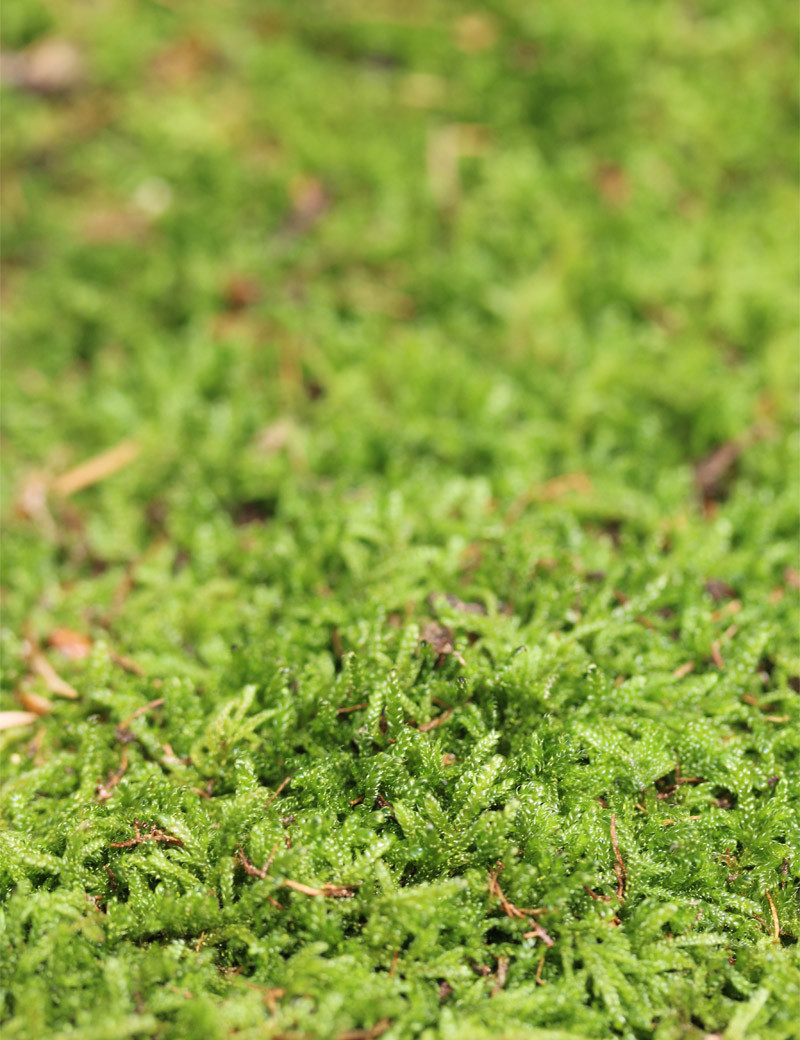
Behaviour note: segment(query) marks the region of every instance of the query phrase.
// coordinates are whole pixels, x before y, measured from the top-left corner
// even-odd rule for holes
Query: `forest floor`
[[[783,2],[502,0],[470,7],[452,0],[53,3],[7,0],[4,15],[2,634],[0,845],[3,1040],[262,1040],[719,1040],[796,1039],[800,998],[800,704],[795,11]]]

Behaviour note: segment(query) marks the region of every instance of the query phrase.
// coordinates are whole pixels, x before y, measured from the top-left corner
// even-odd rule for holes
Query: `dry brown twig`
[[[453,714],[453,709],[449,708],[441,714],[428,722],[421,724],[417,727],[418,732],[428,732],[438,727],[448,720]]]
[[[285,879],[280,882],[282,887],[287,887],[302,894],[314,897],[344,898],[355,895],[355,886],[324,884],[319,889],[291,879]],[[258,868],[247,858],[241,846],[237,846],[237,859],[247,875],[264,880],[267,876],[275,857],[281,841],[277,841],[263,867]],[[270,902],[282,909],[277,901],[270,899]]]
[[[97,800],[102,803],[110,799],[113,793],[113,789],[120,781],[127,770],[128,762],[127,748],[123,748],[121,756],[119,768],[109,776],[105,783],[98,784],[96,791]]]
[[[134,820],[134,837],[123,842],[113,842],[109,843],[111,847],[120,848],[127,848],[136,846],[151,841],[157,843],[173,844],[182,847],[184,843],[181,839],[175,836],[166,834],[163,830],[157,828],[155,824],[151,825],[149,832],[143,834],[140,829],[145,826],[141,821]]]
[[[598,901],[609,902],[611,901],[611,897],[603,894],[599,894],[593,891],[591,888],[584,884],[583,887],[593,900]]]
[[[276,855],[280,842],[276,841],[266,862],[262,868],[258,868],[250,861],[246,857],[241,845],[237,846],[238,859],[245,872],[250,876],[258,877],[263,880],[267,876]]]
[[[617,896],[620,902],[624,901],[627,878],[627,874],[625,864],[620,851],[617,835],[616,824],[616,814],[612,814],[610,824],[611,841],[615,856],[615,872],[617,880]]]
[[[489,892],[489,904],[493,896],[497,896],[505,913],[511,918],[518,919],[526,919],[532,915],[545,912],[543,908],[520,908],[507,899],[500,886],[497,877],[504,868],[502,863],[498,862],[495,867],[489,874],[487,887]]]
[[[491,905],[492,896],[497,896],[503,910],[509,918],[526,921],[532,925],[532,930],[523,933],[523,938],[537,938],[544,942],[546,946],[554,946],[554,941],[547,931],[533,919],[533,915],[546,912],[544,908],[521,908],[512,903],[504,894],[497,879],[498,874],[503,868],[503,864],[498,862],[495,867],[489,874],[487,887],[489,892],[489,901]]]
[[[770,908],[773,925],[773,936],[776,943],[780,941],[780,924],[776,906],[769,890],[765,892]]]
[[[131,724],[138,718],[147,712],[164,704],[164,698],[160,697],[153,700],[135,710],[128,718],[118,725],[116,731],[118,738],[129,730]]]
[[[539,938],[547,947],[551,947],[554,945],[554,941],[544,928],[535,921],[531,919],[531,923],[533,926],[533,930],[523,933],[523,938]]]

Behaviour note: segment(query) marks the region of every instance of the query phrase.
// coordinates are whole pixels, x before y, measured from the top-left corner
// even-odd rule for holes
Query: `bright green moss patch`
[[[1,1001],[4,1040],[114,1040],[125,1037],[266,1040],[579,1040],[787,1040],[800,1035],[798,531],[794,19],[785,3],[569,2],[405,2],[84,4],[6,0],[4,45],[16,59],[5,90],[2,711],[50,711],[0,733]],[[137,446],[104,473],[73,468],[127,441]],[[35,49],[53,38],[68,41],[57,68]],[[78,696],[59,696],[52,669]]]

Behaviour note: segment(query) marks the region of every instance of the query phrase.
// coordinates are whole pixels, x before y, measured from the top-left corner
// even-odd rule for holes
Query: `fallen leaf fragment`
[[[8,711],[0,711],[0,731],[27,726],[38,720],[38,715],[29,711],[10,710]]]
[[[511,505],[504,518],[504,523],[508,526],[516,522],[528,507],[535,502],[547,502],[554,501],[570,494],[589,496],[593,493],[593,484],[591,478],[585,472],[573,472],[554,477],[548,480],[543,484],[530,487],[519,495]]]
[[[451,607],[460,612],[475,615],[485,616],[488,613],[486,608],[481,602],[470,602],[464,601],[454,594],[445,594],[444,597],[446,601]],[[428,601],[431,606],[435,606],[437,595],[432,593],[428,598]]]
[[[135,661],[127,656],[114,652],[110,655],[112,661],[124,670],[142,677],[146,674],[144,668]]]
[[[151,71],[155,80],[161,85],[168,88],[184,87],[208,72],[219,59],[217,52],[208,41],[194,34],[190,34],[176,40],[157,53],[151,63]]]
[[[46,715],[52,712],[53,706],[51,702],[46,698],[31,691],[23,689],[18,692],[18,698],[23,707],[26,711],[38,716]]]
[[[89,459],[53,480],[52,488],[59,496],[66,497],[95,484],[116,473],[128,465],[139,455],[140,447],[134,440],[126,440],[113,447]]]
[[[54,694],[69,699],[78,699],[78,692],[67,682],[61,678],[41,651],[33,650],[30,655],[29,660],[32,671],[39,675],[44,681],[49,691]]]
[[[49,645],[60,652],[65,657],[72,660],[77,660],[87,657],[91,651],[92,641],[88,636],[66,627],[62,627],[52,630],[48,637]]]
[[[247,308],[258,302],[261,296],[261,286],[257,280],[245,274],[232,274],[224,285],[223,297],[227,308],[232,311],[239,311]]]
[[[722,497],[724,490],[724,485],[743,449],[741,444],[735,440],[731,440],[715,449],[695,466],[695,485],[702,500],[706,502],[717,501]]]
[[[460,17],[454,26],[454,35],[456,46],[465,53],[480,53],[493,47],[497,39],[497,28],[493,18],[481,12],[471,12]]]
[[[94,245],[103,245],[133,242],[143,238],[147,230],[147,221],[142,213],[123,207],[93,209],[81,217],[79,229],[80,236],[86,243]]]
[[[49,510],[47,500],[48,478],[42,471],[33,471],[25,477],[19,489],[15,503],[15,512],[18,517],[24,520],[33,521],[47,537],[52,538],[56,537],[56,524]]]
[[[294,428],[291,419],[279,418],[264,428],[257,434],[255,442],[258,450],[268,455],[274,455],[287,445]]]
[[[49,94],[59,94],[67,92],[79,84],[84,75],[83,59],[77,47],[69,41],[57,38],[44,39],[22,53],[3,53],[2,58],[2,81],[32,93]]]
[[[375,1040],[388,1030],[392,1023],[390,1019],[382,1019],[373,1026],[369,1028],[358,1028],[343,1031],[337,1034],[337,1040]]]
[[[735,465],[741,454],[755,442],[768,435],[768,428],[757,424],[746,430],[738,436],[718,446],[696,464],[694,470],[695,486],[700,498],[706,506],[722,500],[726,495],[727,487]]]
[[[452,208],[458,203],[461,193],[460,160],[466,157],[479,158],[489,150],[490,140],[488,128],[480,124],[454,123],[438,127],[430,132],[427,145],[426,164],[429,187],[436,202],[441,208]]]
[[[715,603],[725,600],[735,599],[736,595],[736,590],[726,582],[720,579],[709,579],[704,586],[705,590]]]
[[[293,180],[288,188],[291,202],[291,211],[280,230],[280,236],[288,238],[299,236],[310,230],[331,206],[332,200],[322,181],[314,177],[302,176]]]
[[[594,179],[597,190],[603,201],[610,207],[616,209],[623,208],[630,200],[631,190],[629,180],[624,169],[616,164],[608,162],[601,162],[594,172]]]
[[[462,656],[455,651],[454,644],[455,637],[452,629],[435,621],[429,621],[424,626],[420,634],[420,641],[431,646],[439,656],[439,664],[446,655],[453,655],[461,664],[465,664]]]

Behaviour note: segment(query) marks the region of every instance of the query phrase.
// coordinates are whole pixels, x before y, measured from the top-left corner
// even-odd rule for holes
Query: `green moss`
[[[783,3],[496,3],[472,12],[459,3],[240,3],[116,4],[113,19],[81,4],[9,5],[9,48],[57,35],[79,45],[83,78],[63,95],[6,87],[2,710],[19,710],[22,690],[52,697],[53,712],[29,727],[1,732],[0,854],[3,1038],[325,1038],[384,1034],[388,1040],[585,1040],[613,1035],[636,1040],[787,1040],[798,1035],[798,556],[796,282],[793,19]],[[129,437],[141,448],[136,460],[65,500],[51,478]],[[78,699],[53,697],[31,667],[35,639]],[[70,659],[47,642],[58,627],[89,637],[89,656]],[[702,463],[722,447],[731,457],[716,481]]]

